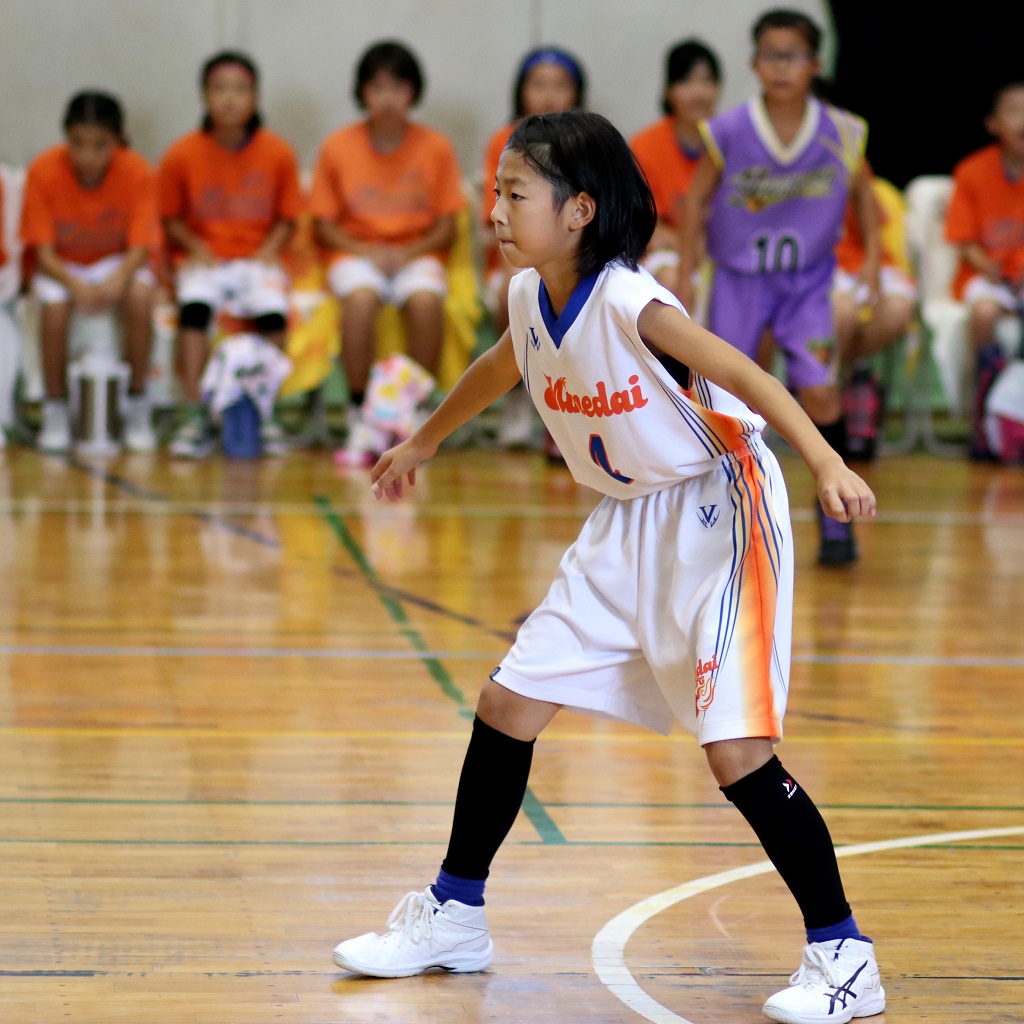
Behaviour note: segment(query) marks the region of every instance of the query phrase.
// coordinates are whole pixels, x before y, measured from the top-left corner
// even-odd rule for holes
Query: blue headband
[[[548,49],[539,51],[528,58],[523,64],[521,74],[524,78],[537,66],[541,64],[555,64],[568,72],[578,88],[581,82],[582,76],[580,68],[576,61],[563,52],[555,49]]]

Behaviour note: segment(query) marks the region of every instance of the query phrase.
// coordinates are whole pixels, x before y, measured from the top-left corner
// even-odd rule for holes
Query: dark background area
[[[993,140],[983,125],[994,89],[1012,77],[1024,82],[1024,2],[1020,0],[974,0],[950,5],[912,0],[830,0],[838,43],[831,101],[866,118],[869,124],[868,158],[876,174],[901,187],[920,174],[949,174],[961,158]]]

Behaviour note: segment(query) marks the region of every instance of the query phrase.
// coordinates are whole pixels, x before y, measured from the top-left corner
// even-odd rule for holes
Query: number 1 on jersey
[[[592,459],[601,469],[614,479],[625,484],[632,484],[633,478],[624,475],[618,469],[613,469],[602,437],[598,434],[591,434],[589,444],[589,452]]]

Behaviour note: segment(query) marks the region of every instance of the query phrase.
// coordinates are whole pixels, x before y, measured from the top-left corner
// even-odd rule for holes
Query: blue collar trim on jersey
[[[539,284],[538,302],[546,330],[557,348],[559,348],[563,338],[578,316],[589,298],[601,273],[599,272],[579,280],[560,315],[556,317],[551,304],[550,298],[543,280]]]

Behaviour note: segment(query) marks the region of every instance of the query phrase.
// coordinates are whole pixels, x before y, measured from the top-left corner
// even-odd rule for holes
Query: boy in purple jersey
[[[846,458],[846,426],[836,377],[837,357],[830,292],[835,268],[834,250],[841,232],[847,200],[852,194],[863,234],[866,256],[860,276],[871,306],[877,303],[881,254],[880,225],[863,159],[868,126],[858,117],[813,99],[812,84],[819,71],[820,28],[804,14],[795,11],[771,10],[759,18],[752,31],[755,51],[752,63],[764,93],[759,97],[701,125],[707,149],[686,199],[680,234],[679,297],[688,308],[694,303],[691,277],[705,232],[707,252],[716,265],[708,305],[708,328],[754,359],[763,332],[769,328],[785,358],[787,382],[825,438]],[[821,542],[818,559],[821,564],[843,565],[858,558],[851,525],[829,518],[818,503]]]
[[[513,646],[482,688],[457,793],[447,854],[435,882],[402,898],[389,918],[386,934],[368,933],[341,942],[332,953],[335,964],[356,974],[403,978],[434,969],[465,973],[486,969],[494,956],[483,900],[491,864],[519,812],[527,787],[536,739],[563,707],[668,732],[674,718],[695,734],[721,790],[747,821],[802,909],[807,940],[800,968],[762,1008],[770,1019],[788,1024],[839,1024],[882,1012],[886,1004],[872,942],[861,933],[847,901],[828,829],[813,802],[773,754],[786,704],[792,612],[792,542],[785,485],[778,462],[759,436],[769,422],[806,460],[823,506],[839,519],[875,514],[875,497],[825,440],[784,386],[731,346],[694,323],[673,295],[640,266],[657,221],[653,195],[622,135],[600,114],[570,111],[524,118],[512,134],[498,163],[492,219],[504,259],[520,270],[509,287],[510,328],[470,366],[435,412],[410,438],[384,454],[370,473],[376,497],[394,500],[415,483],[417,467],[436,453],[443,439],[523,379],[575,478],[605,495],[562,560],[546,599],[525,621]],[[691,369],[685,386],[675,380],[658,355]]]

